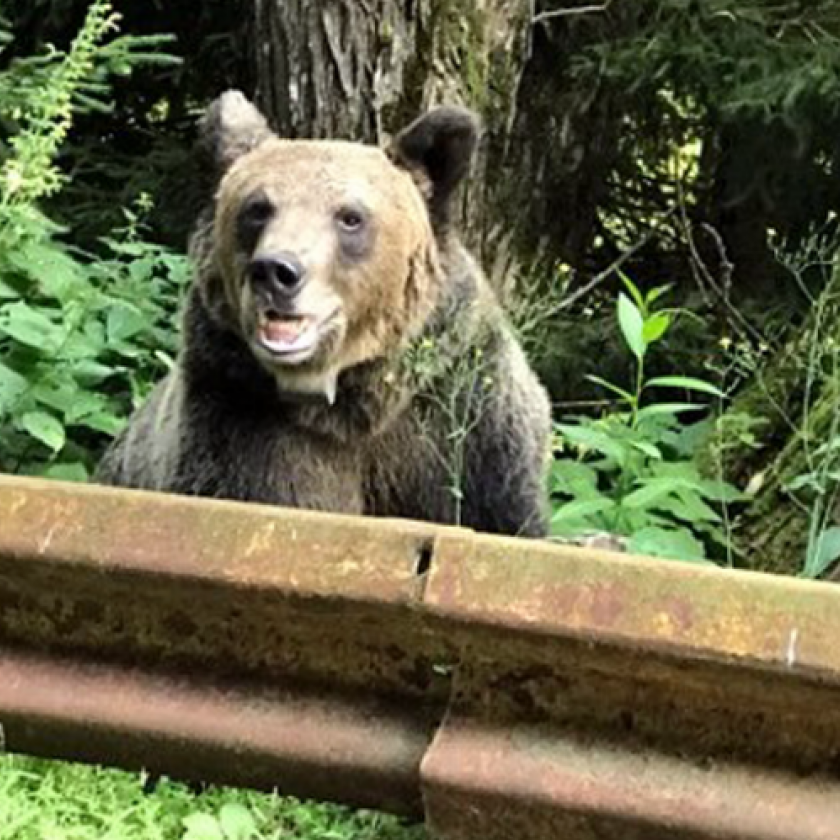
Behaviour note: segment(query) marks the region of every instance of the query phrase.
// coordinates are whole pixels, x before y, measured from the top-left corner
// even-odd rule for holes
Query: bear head
[[[353,142],[285,140],[274,134],[259,111],[238,91],[228,91],[210,106],[203,121],[203,137],[219,176],[212,227],[205,237],[201,292],[209,312],[239,334],[259,363],[274,376],[282,392],[322,394],[332,402],[339,373],[359,364],[391,356],[421,331],[440,297],[445,278],[441,260],[448,229],[448,210],[453,192],[468,171],[478,137],[478,122],[471,112],[450,106],[433,109],[396,136],[387,151]]]

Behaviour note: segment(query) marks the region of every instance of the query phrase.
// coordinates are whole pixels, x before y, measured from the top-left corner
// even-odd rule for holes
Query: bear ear
[[[206,153],[211,156],[220,174],[224,173],[238,158],[256,148],[264,142],[274,136],[266,120],[256,107],[239,90],[229,90],[222,94],[209,105],[200,124],[200,142]]]
[[[411,124],[395,137],[388,154],[396,164],[415,171],[419,169],[428,181],[430,192],[428,198],[432,220],[439,222],[445,220],[448,201],[456,188],[468,173],[479,137],[479,119],[473,112],[463,108],[452,106],[441,106],[431,110]]]

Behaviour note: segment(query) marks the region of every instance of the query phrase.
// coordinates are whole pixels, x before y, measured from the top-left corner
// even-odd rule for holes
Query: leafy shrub
[[[704,424],[682,425],[681,415],[706,408],[689,402],[649,402],[646,395],[658,389],[681,390],[721,397],[721,392],[713,384],[694,377],[668,376],[645,378],[645,361],[650,347],[667,333],[674,313],[653,308],[665,289],[656,289],[644,295],[625,277],[630,295],[619,294],[617,312],[621,334],[633,357],[636,373],[630,390],[596,377],[591,378],[616,397],[620,408],[598,419],[584,417],[557,426],[557,444],[561,455],[552,464],[551,489],[554,502],[552,534],[567,537],[597,530],[629,537],[631,552],[695,561],[707,558],[707,545],[716,545],[728,552],[730,545],[725,522],[725,505],[742,497],[730,484],[703,476],[691,458]]]
[[[6,124],[17,125],[0,168],[0,465],[0,470],[84,480],[100,445],[119,429],[127,414],[170,361],[175,333],[172,317],[187,276],[186,258],[141,240],[141,214],[149,208],[145,199],[127,213],[124,228],[102,242],[102,256],[82,252],[62,241],[63,230],[40,211],[38,201],[60,189],[65,179],[55,161],[79,108],[90,107],[103,93],[103,78],[109,68],[125,71],[140,59],[132,54],[125,39],[109,39],[118,24],[109,1],[99,0],[91,5],[82,28],[67,54],[55,53],[14,65],[0,76],[0,107]],[[23,84],[21,80],[38,78],[39,86]],[[125,62],[115,66],[116,55]]]

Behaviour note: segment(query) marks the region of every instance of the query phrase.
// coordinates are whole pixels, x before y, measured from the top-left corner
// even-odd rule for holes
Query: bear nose
[[[249,273],[252,283],[270,293],[277,293],[285,297],[293,296],[298,292],[303,284],[305,272],[304,268],[298,260],[291,254],[275,254],[275,255],[256,258],[252,260],[249,266]]]

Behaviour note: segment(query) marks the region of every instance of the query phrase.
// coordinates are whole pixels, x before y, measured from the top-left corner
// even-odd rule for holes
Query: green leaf
[[[629,277],[625,272],[619,269],[618,273],[620,278],[624,284],[641,313],[645,310],[645,299],[641,291],[638,287]]]
[[[810,578],[817,578],[824,574],[840,557],[840,527],[834,526],[822,531],[817,540],[813,550],[809,550],[803,575]]]
[[[566,441],[579,447],[597,452],[615,460],[618,464],[624,464],[628,451],[625,445],[608,434],[595,428],[584,426],[574,426],[566,424],[558,424],[556,428]]]
[[[20,428],[34,438],[42,443],[54,452],[61,451],[66,441],[64,426],[52,415],[39,411],[33,411],[25,414],[18,421]]]
[[[250,840],[257,834],[257,825],[250,811],[245,807],[237,803],[227,803],[221,807],[219,814],[219,822],[224,833],[226,840]]]
[[[98,385],[105,380],[112,376],[115,372],[115,368],[93,359],[82,359],[72,364],[70,369],[80,384],[89,387]]]
[[[14,300],[20,298],[20,292],[2,279],[0,279],[0,300]]]
[[[146,320],[142,312],[130,304],[120,301],[115,304],[110,310],[107,317],[107,339],[109,343],[114,344],[128,340],[144,330],[147,324]]]
[[[227,840],[221,826],[216,818],[208,814],[200,813],[196,813],[188,816],[183,819],[183,824],[186,830],[183,840]]]
[[[13,409],[22,395],[26,392],[28,385],[26,378],[21,375],[4,364],[0,363],[0,417]]]
[[[662,416],[673,416],[682,412],[706,410],[707,406],[684,403],[656,403],[640,409],[637,416],[640,420],[651,417]]]
[[[658,478],[645,482],[642,486],[625,497],[622,501],[622,507],[634,509],[652,507],[684,487],[684,482],[679,479],[671,478]]]
[[[631,553],[660,557],[668,559],[707,563],[703,544],[685,529],[673,530],[657,527],[648,527],[633,534],[630,540],[629,549]]]
[[[18,302],[7,307],[0,318],[0,330],[23,345],[41,350],[54,351],[57,345],[60,332],[57,326],[42,311],[37,310],[22,302]]]
[[[55,480],[82,483],[86,483],[90,477],[89,472],[85,465],[81,463],[68,463],[64,464],[53,464],[46,468],[41,474],[43,477]]]
[[[727,504],[746,500],[745,494],[732,485],[722,480],[712,479],[701,479],[697,485],[698,489],[702,496],[712,501]]]
[[[616,503],[611,499],[604,497],[600,497],[596,499],[586,499],[578,500],[559,506],[554,512],[551,518],[552,526],[567,520],[584,519],[611,511],[615,509]]]
[[[619,324],[626,343],[635,356],[640,360],[645,356],[646,347],[644,336],[644,324],[641,312],[635,304],[625,295],[621,293],[618,299],[617,309]]]
[[[22,243],[5,256],[12,268],[36,281],[42,292],[58,300],[63,300],[74,294],[85,293],[84,283],[80,276],[79,264],[60,247],[50,240],[43,242],[29,241]]]
[[[552,463],[550,473],[551,493],[562,493],[578,499],[591,498],[598,496],[597,481],[597,474],[591,467],[580,462],[567,459],[557,459]]]
[[[670,317],[664,313],[658,313],[651,316],[644,322],[643,329],[643,337],[646,344],[649,345],[661,339],[663,335],[667,332],[671,322]]]
[[[662,387],[679,388],[697,391],[720,397],[726,396],[718,387],[713,384],[697,378],[680,376],[664,376],[648,380],[644,387]]]
[[[124,419],[102,411],[98,411],[95,413],[74,421],[74,425],[79,426],[83,426],[87,429],[92,429],[97,432],[101,432],[106,435],[113,437],[121,432],[126,422]]]
[[[705,523],[717,523],[721,521],[721,517],[699,497],[693,489],[683,488],[673,497],[665,497],[655,504],[659,510],[666,512],[688,524],[697,527]]]
[[[629,392],[598,376],[594,375],[587,375],[586,379],[605,388],[606,389],[618,395],[628,402],[633,402],[634,398]]]
[[[660,449],[652,443],[641,440],[630,440],[629,445],[633,448],[641,452],[650,458],[657,461],[663,460],[663,455]]]
[[[668,284],[668,285],[657,287],[649,291],[645,297],[645,302],[647,306],[649,306],[657,301],[661,297],[671,289],[673,284]]]

